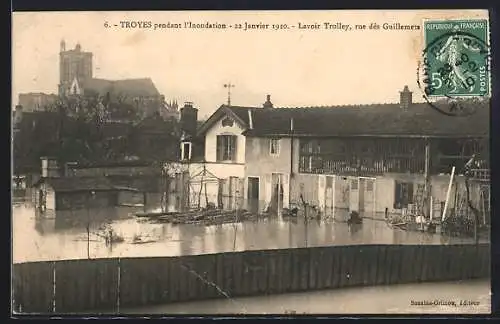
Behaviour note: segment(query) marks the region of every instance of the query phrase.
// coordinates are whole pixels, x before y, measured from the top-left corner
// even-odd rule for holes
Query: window
[[[396,209],[407,208],[409,204],[413,204],[413,183],[408,183],[396,181],[395,189],[395,193],[394,208]]]
[[[189,142],[183,142],[181,148],[181,154],[182,160],[190,160],[191,158],[191,143]]]
[[[280,149],[280,139],[270,139],[270,155],[279,155]]]
[[[218,135],[217,138],[217,158],[216,156],[217,161],[236,161],[236,135]]]
[[[358,190],[358,179],[354,179],[352,180],[351,181],[351,190]]]
[[[367,180],[366,183],[366,191],[369,192],[373,191],[374,184],[374,180]]]

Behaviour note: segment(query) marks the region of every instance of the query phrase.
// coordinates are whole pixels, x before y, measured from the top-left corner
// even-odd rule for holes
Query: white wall
[[[231,177],[229,176],[243,178],[245,174],[245,168],[244,164],[224,163],[194,163],[189,165],[189,173],[191,177],[198,175],[202,170],[205,165],[206,170],[211,173],[216,177],[221,179],[225,179]]]
[[[205,160],[208,162],[216,162],[216,158],[217,150],[216,146],[217,144],[217,135],[227,134],[236,135],[237,137],[237,144],[236,153],[237,157],[235,163],[245,163],[245,150],[246,138],[241,133],[245,130],[234,121],[233,126],[229,127],[230,126],[222,127],[222,120],[226,117],[224,116],[211,127],[206,134],[205,141]]]

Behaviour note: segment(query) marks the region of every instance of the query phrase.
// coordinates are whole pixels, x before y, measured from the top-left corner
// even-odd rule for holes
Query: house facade
[[[192,103],[187,103],[181,110],[181,125],[183,133],[180,146],[181,158],[178,167],[183,171],[177,173],[174,183],[188,183],[187,187],[181,189],[173,184],[172,192],[177,196],[185,196],[184,201],[176,204],[187,205],[191,207],[203,207],[210,204],[227,209],[240,208],[244,190],[246,137],[242,134],[247,128],[247,122],[243,120],[230,108],[224,105],[219,108],[201,127],[197,128],[197,109],[192,107]],[[180,194],[179,190],[183,190],[184,194]]]
[[[400,214],[420,206],[427,190],[432,198],[435,215],[439,214],[446,199],[452,167],[456,169],[456,187],[464,184],[462,172],[465,163],[470,160],[473,154],[477,157],[475,167],[489,173],[489,103],[477,103],[474,115],[464,117],[450,117],[433,110],[429,105],[411,102],[411,93],[406,87],[401,94],[401,103],[380,105],[267,109],[250,107],[238,109],[241,116],[247,112],[253,124],[244,131],[246,145],[244,193],[249,209],[293,207],[305,202],[318,208],[324,217],[344,217],[349,213],[336,213],[336,211],[356,211],[367,214],[388,213]],[[472,196],[490,196],[484,191],[488,180],[484,179],[473,188]],[[452,205],[458,195],[451,195],[449,200]]]
[[[209,202],[220,203],[221,196],[238,197],[239,206],[255,212],[293,207],[305,202],[316,207],[325,218],[344,217],[349,214],[335,211],[356,211],[367,214],[400,214],[422,205],[423,198],[431,195],[435,214],[439,214],[446,199],[452,167],[456,170],[456,187],[464,184],[463,167],[472,156],[476,156],[476,169],[482,169],[486,175],[489,171],[489,103],[474,103],[475,113],[466,117],[451,117],[438,112],[425,103],[412,103],[412,94],[406,86],[401,93],[400,103],[350,106],[292,108],[274,108],[269,96],[262,107],[221,106],[199,129],[197,135],[204,140],[204,153],[198,162],[187,154],[183,162],[187,178],[191,179],[188,191],[200,201],[202,206]],[[486,178],[473,189],[472,195],[490,195],[479,191],[489,183]],[[181,151],[189,152],[191,148],[189,140],[181,145]],[[452,194],[449,201],[453,204],[457,196]],[[445,110],[447,104],[441,102]]]

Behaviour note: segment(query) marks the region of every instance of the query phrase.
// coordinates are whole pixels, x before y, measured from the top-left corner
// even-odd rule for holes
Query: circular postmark
[[[424,100],[428,103],[430,107],[448,116],[469,116],[475,112],[479,102],[489,99],[490,87],[489,48],[485,40],[473,33],[461,30],[455,25],[451,30],[432,37],[426,40],[426,46],[423,52],[422,60],[419,64],[417,72],[417,84],[423,95]]]

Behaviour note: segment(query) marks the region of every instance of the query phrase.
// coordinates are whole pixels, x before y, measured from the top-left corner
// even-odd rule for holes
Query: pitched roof
[[[114,80],[98,79],[94,78],[85,81],[83,88],[86,90],[90,90],[96,92],[101,95],[104,95],[108,93],[125,93],[129,97],[144,97],[159,96],[160,94],[153,82],[150,78],[128,79],[118,80]]]
[[[101,127],[101,132],[104,138],[110,139],[113,138],[124,138],[128,136],[131,132],[134,126],[128,123],[112,122],[106,122],[108,123],[104,123]]]
[[[438,136],[442,137],[479,136],[489,136],[489,103],[478,103],[474,114],[463,117],[453,117],[445,115],[432,108],[426,103],[413,103],[406,112],[397,104],[380,104],[347,106],[288,108],[274,108],[266,109],[257,107],[221,106],[207,121],[199,130],[200,134],[206,132],[222,115],[226,114],[232,117],[247,130],[243,133],[247,136],[289,136],[291,120],[293,118],[294,136]],[[250,129],[249,110],[251,114],[253,129]]]
[[[107,160],[105,161],[84,162],[80,162],[72,166],[72,167],[76,169],[89,168],[95,168],[116,167],[147,167],[151,166],[151,162],[142,160],[129,160],[111,161]]]
[[[46,183],[50,185],[56,192],[66,192],[89,191],[110,191],[125,190],[136,191],[136,188],[130,188],[119,186],[110,178],[100,176],[102,177],[68,177],[46,178],[42,178],[37,182],[33,186],[33,187],[37,186],[42,183]]]

